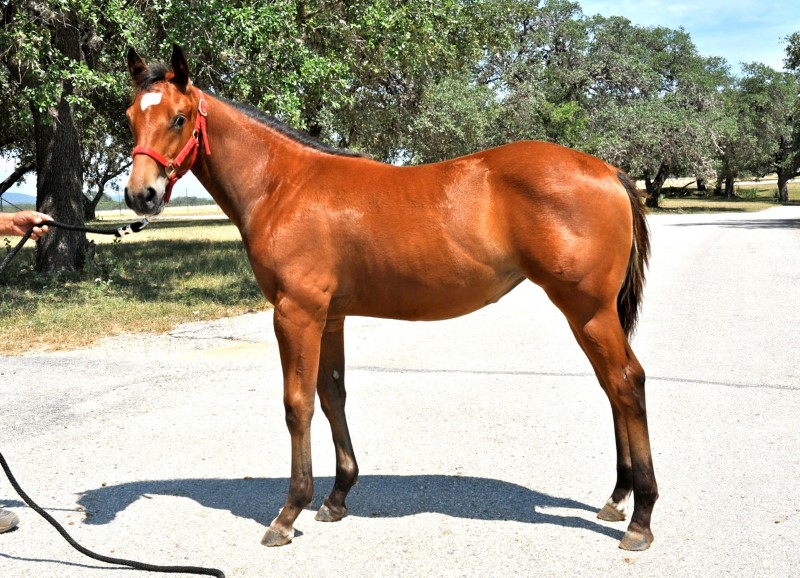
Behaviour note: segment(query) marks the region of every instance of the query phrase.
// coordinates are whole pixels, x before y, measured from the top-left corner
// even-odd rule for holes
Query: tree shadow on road
[[[800,219],[743,219],[739,220],[713,221],[692,223],[672,223],[667,226],[680,227],[714,226],[726,228],[749,229],[800,229]]]
[[[597,508],[569,499],[550,496],[513,483],[476,477],[437,475],[363,475],[348,497],[349,516],[394,518],[426,513],[435,513],[468,519],[506,521],[536,524],[547,524],[587,530],[620,540],[624,529],[610,528],[581,516],[545,510],[578,510],[595,513]],[[87,512],[86,524],[100,525],[108,523],[139,498],[154,495],[187,497],[206,507],[230,511],[234,516],[252,519],[266,527],[283,504],[289,482],[287,478],[255,478],[251,479],[191,479],[142,481],[104,487],[83,492],[78,502]],[[315,478],[316,496],[309,509],[316,510],[333,484],[332,477]]]

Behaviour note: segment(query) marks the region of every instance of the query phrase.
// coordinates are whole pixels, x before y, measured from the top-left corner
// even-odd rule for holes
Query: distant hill
[[[3,203],[12,203],[15,205],[25,205],[23,204],[31,205],[31,204],[35,205],[36,199],[34,196],[11,192],[5,192],[0,198]]]

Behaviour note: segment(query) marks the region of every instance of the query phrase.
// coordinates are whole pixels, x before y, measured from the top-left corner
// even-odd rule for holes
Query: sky
[[[785,38],[793,32],[800,32],[800,10],[793,0],[696,0],[692,2],[666,2],[662,0],[577,0],[585,15],[622,16],[628,18],[633,24],[643,26],[663,26],[675,29],[682,28],[689,34],[701,56],[719,56],[725,58],[734,73],[738,73],[740,63],[760,62],[782,71],[785,54]],[[193,175],[189,174],[176,184],[174,195],[209,197]],[[29,176],[23,184],[16,187],[11,191],[35,196],[34,176]],[[14,161],[0,157],[0,181],[9,175],[14,167]]]
[[[633,24],[643,26],[663,26],[675,29],[682,28],[689,34],[701,56],[720,56],[726,59],[733,73],[738,73],[740,63],[761,62],[777,70],[782,70],[785,56],[785,38],[794,32],[800,32],[800,10],[796,2],[789,0],[704,0],[669,2],[653,0],[577,0],[585,15],[622,16],[630,20]]]

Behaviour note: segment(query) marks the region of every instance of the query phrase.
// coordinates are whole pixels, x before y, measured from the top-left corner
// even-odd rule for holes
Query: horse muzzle
[[[129,185],[125,187],[124,193],[126,205],[138,215],[147,216],[152,216],[160,214],[163,210],[165,205],[165,188],[164,183],[157,183],[154,185],[150,185],[135,189]]]

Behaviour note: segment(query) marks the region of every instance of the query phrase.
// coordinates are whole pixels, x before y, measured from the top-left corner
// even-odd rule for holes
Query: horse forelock
[[[175,75],[166,65],[160,64],[156,64],[147,68],[134,79],[134,84],[137,91],[149,91],[156,83],[168,81]]]

